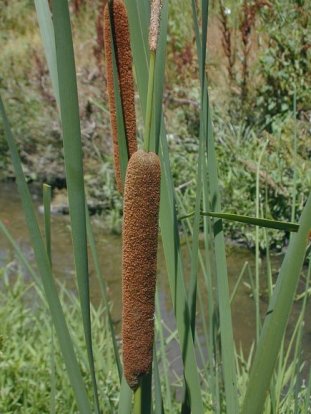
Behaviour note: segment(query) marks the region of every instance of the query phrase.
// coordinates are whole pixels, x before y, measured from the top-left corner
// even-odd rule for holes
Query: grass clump
[[[38,294],[36,286],[24,280],[22,276],[16,276],[4,269],[0,273],[0,317],[1,321],[0,336],[0,413],[21,413],[29,414],[50,412],[52,398],[56,413],[77,413],[77,408],[72,389],[65,371],[65,367],[57,340],[52,341],[51,319],[48,310],[43,304]],[[94,338],[96,342],[94,349],[97,361],[97,372],[102,405],[105,413],[115,413],[117,405],[117,396],[119,384],[107,322],[105,310],[101,306],[96,309],[92,306],[91,310],[94,329]],[[90,399],[92,398],[92,390],[88,370],[87,362],[83,357],[85,350],[85,344],[78,300],[73,293],[60,286],[59,288],[61,300],[80,359],[80,366]],[[53,380],[56,384],[55,397],[52,397],[52,386]]]

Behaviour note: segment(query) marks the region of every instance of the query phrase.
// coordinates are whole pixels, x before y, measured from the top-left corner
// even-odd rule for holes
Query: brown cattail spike
[[[151,17],[150,21],[149,40],[149,47],[150,51],[156,51],[159,31],[160,21],[160,11],[161,13],[162,0],[152,0],[151,7]]]
[[[123,355],[124,371],[126,379],[130,387],[135,390],[138,386],[140,377],[150,371],[152,363],[154,332],[154,322],[157,248],[158,236],[158,217],[160,197],[160,164],[159,157],[154,153],[140,150],[133,154],[128,165],[125,183],[124,205],[123,244],[122,275],[122,291],[123,301],[122,324]]]
[[[127,142],[128,153],[129,157],[137,150],[136,131],[135,97],[134,92],[134,83],[132,69],[132,57],[130,43],[130,38],[127,13],[123,1],[119,0],[113,0],[111,4],[107,3],[104,10],[104,41],[106,61],[106,71],[112,132],[113,140],[115,173],[118,190],[123,194],[123,188],[121,174],[119,152],[117,122],[113,75],[113,61],[112,54],[111,33],[113,34],[116,53],[116,58],[118,70],[119,84]],[[110,9],[112,12],[112,28],[110,25]]]

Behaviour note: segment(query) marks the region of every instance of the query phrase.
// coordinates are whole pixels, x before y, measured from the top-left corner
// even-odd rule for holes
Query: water
[[[99,218],[93,220],[93,225],[101,267],[109,289],[109,293],[112,303],[112,316],[118,329],[120,327],[121,311],[121,240],[120,236],[104,233]],[[19,196],[13,183],[0,183],[0,217],[30,262],[34,263],[33,254]],[[76,289],[74,278],[72,246],[71,241],[69,216],[55,215],[52,219],[52,257],[55,276],[66,283],[69,289]],[[241,344],[247,353],[255,337],[255,310],[254,301],[251,297],[249,287],[243,282],[239,287],[232,306],[232,314],[236,344]],[[175,325],[171,302],[163,252],[159,243],[158,266],[158,285],[161,315],[169,329],[175,329]],[[250,269],[254,270],[255,264],[255,256],[245,249],[230,246],[227,252],[230,291],[232,291],[245,262],[249,263]],[[7,266],[12,276],[16,271],[18,264],[14,250],[5,238],[0,233],[0,267]],[[304,358],[309,366],[311,359],[311,321],[309,317],[311,308],[308,304],[303,341]],[[91,265],[90,270],[90,289],[92,303],[97,304],[100,300],[100,293],[94,272]],[[177,342],[173,342],[169,350],[169,359],[174,362],[175,371],[180,371],[180,355]],[[288,332],[292,331],[295,325],[301,304],[301,302],[295,304],[289,321]],[[271,256],[272,270],[273,274],[277,275],[281,262],[281,256]],[[266,263],[264,258],[261,263],[261,283],[263,292],[265,292],[266,280]],[[185,264],[186,274],[190,272],[190,263],[186,248],[183,247],[183,260]],[[202,301],[207,310],[207,294],[202,281],[199,285],[202,296]],[[37,199],[33,199],[41,227],[43,223],[43,218],[38,209],[41,202]],[[267,306],[266,294],[262,294],[260,304],[263,316]],[[202,336],[202,327],[199,320],[198,327],[198,334]],[[243,278],[244,282],[249,283],[247,272]],[[303,283],[301,280],[298,290],[303,291]],[[24,277],[29,277],[26,272]]]

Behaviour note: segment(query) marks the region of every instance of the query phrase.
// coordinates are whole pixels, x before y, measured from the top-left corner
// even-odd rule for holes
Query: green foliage
[[[189,33],[192,29],[191,16],[191,9],[189,5],[186,0],[180,0],[182,1],[175,0],[171,0],[169,6],[169,10],[170,16],[168,30],[168,41],[171,47],[176,51],[181,52],[189,40]],[[181,6],[184,11],[181,15],[180,11]]]
[[[100,163],[101,165],[99,171],[97,171],[97,175],[93,174],[86,174],[85,177],[87,192],[87,197],[90,208],[94,211],[101,211],[101,220],[106,230],[117,234],[121,234],[123,206],[122,198],[115,185],[114,170],[113,163],[111,157],[106,156],[101,159]]]
[[[260,171],[260,211],[262,217],[283,221],[291,221],[291,204],[293,188],[297,186],[298,199],[296,201],[296,220],[298,220],[311,187],[310,169],[311,165],[309,157],[307,123],[294,121],[290,115],[284,120],[278,134],[274,135],[263,132],[256,134],[254,128],[249,128],[245,124],[235,125],[228,119],[224,119],[222,113],[215,107],[214,122],[214,127],[217,144],[216,149],[219,166],[219,174],[223,204],[223,211],[245,214],[251,216],[255,216],[256,186],[256,171],[258,159],[264,142],[268,140],[268,146],[263,158]],[[196,162],[198,150],[198,142],[191,132],[176,123],[174,130],[175,134],[169,134],[168,139],[170,150],[173,175],[178,192],[182,195],[183,205],[189,213],[193,211],[195,203],[195,186]],[[255,234],[252,227],[240,223],[224,222],[226,235],[232,239],[247,245],[253,249],[255,243]],[[277,249],[282,249],[290,234],[285,232],[268,230],[270,246]],[[295,157],[292,142],[295,130],[297,130],[298,149]],[[260,248],[264,250],[267,241],[264,234],[260,232]],[[296,170],[295,183],[292,181]],[[180,108],[175,108],[178,116]]]
[[[273,2],[273,7],[262,9],[260,22],[264,47],[262,49],[256,72],[261,81],[257,91],[256,106],[256,117],[267,127],[273,127],[274,117],[284,117],[292,108],[293,96],[296,91],[298,106],[298,112],[305,112],[311,110],[310,84],[311,80],[311,52],[310,48],[311,36],[310,32],[311,16],[311,4],[307,1],[288,0]]]
[[[0,367],[1,371],[0,382],[1,395],[0,400],[0,413],[19,414],[50,413],[51,385],[51,321],[49,313],[37,294],[37,288],[28,282],[25,282],[21,276],[17,276],[8,269],[3,269],[0,273],[0,317],[1,321],[0,336]],[[105,413],[115,413],[117,405],[116,393],[118,392],[119,382],[110,337],[105,310],[101,307],[91,308],[94,327],[94,339],[96,343],[94,349],[97,359],[97,369],[102,406]],[[86,383],[90,400],[92,397],[92,389],[89,377],[87,362],[82,356],[85,352],[85,344],[78,300],[73,293],[60,286],[59,289],[62,303],[76,346],[79,351],[82,374]],[[64,373],[65,369],[58,343],[54,340],[54,352],[56,376],[56,413],[76,413],[77,409],[72,390],[68,378]]]
[[[266,133],[256,135],[252,130],[235,127],[230,124],[224,124],[219,118],[215,125],[216,134],[219,143],[218,148],[219,159],[220,163],[224,205],[224,210],[243,211],[243,214],[251,215],[255,213],[256,187],[256,172],[258,159],[264,142],[268,140],[268,145],[263,157],[260,170],[260,215],[264,217],[282,221],[291,221],[291,200],[294,184],[299,190],[299,198],[297,202],[296,221],[298,218],[311,187],[311,183],[307,173],[310,168],[310,162],[303,154],[307,140],[302,124],[299,130],[300,141],[298,155],[294,156],[291,140],[295,126],[289,116],[278,136],[270,135]],[[226,224],[233,238],[243,239],[252,247],[255,241],[254,234],[249,227],[235,224]],[[270,241],[273,247],[280,249],[289,235],[283,232],[269,231]],[[264,248],[266,242],[262,233],[259,247]],[[292,181],[296,170],[296,183]]]

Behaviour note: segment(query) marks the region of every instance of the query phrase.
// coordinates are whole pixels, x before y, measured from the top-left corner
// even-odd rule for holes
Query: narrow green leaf
[[[163,399],[162,401],[161,383],[159,370],[158,363],[156,353],[156,348],[154,345],[153,356],[154,377],[155,401],[155,407],[154,414],[164,414]]]
[[[202,215],[206,215],[212,217],[233,221],[244,223],[257,226],[262,227],[281,230],[292,232],[297,232],[299,228],[299,224],[289,222],[285,222],[268,219],[251,217],[247,216],[234,214],[230,213],[206,212],[201,212]]]
[[[45,240],[47,253],[51,268],[52,269],[51,241],[51,186],[43,183],[43,194],[44,216]],[[50,366],[51,372],[50,379],[51,383],[50,398],[50,414],[56,414],[56,370],[55,359],[54,336],[54,332],[53,321],[51,317],[51,333],[50,356]]]
[[[257,345],[262,327],[262,323],[260,313],[260,266],[261,262],[260,257],[259,228],[260,227],[256,226],[255,233],[255,287],[254,298],[255,304],[256,326],[256,345]],[[262,159],[264,155],[266,148],[268,144],[268,139],[263,144],[257,160],[256,173],[256,190],[255,209],[256,219],[258,219],[260,215],[260,171]]]
[[[21,196],[25,215],[39,271],[41,275],[46,298],[50,309],[53,320],[70,381],[73,389],[78,407],[81,413],[91,414],[91,410],[82,376],[79,367],[74,351],[72,342],[65,319],[58,296],[56,287],[53,278],[49,261],[44,244],[36,218],[31,198],[22,169],[20,157],[19,158],[17,147],[12,134],[1,97],[0,98],[0,111],[3,122],[5,134],[8,144],[17,182],[18,189]]]
[[[29,273],[33,279],[36,285],[39,289],[39,292],[42,292],[42,284],[40,279],[38,275],[30,264],[28,260],[12,236],[9,231],[6,227],[4,223],[0,220],[0,230],[14,249],[17,256],[17,257],[21,263]],[[41,299],[42,297],[44,303],[45,300],[44,295],[43,297],[41,293]]]
[[[254,414],[261,414],[265,402],[267,390],[268,390],[282,339],[284,335],[288,318],[292,305],[305,255],[307,243],[307,237],[311,227],[311,195],[310,195],[304,208],[301,217],[299,229],[297,234],[293,235],[281,267],[276,286],[273,293],[268,309],[259,341],[253,364],[247,389],[243,404],[242,414],[247,414],[251,412]]]
[[[142,377],[140,386],[141,390],[141,414],[152,414],[153,403],[152,396],[152,369],[151,371]]]
[[[53,90],[59,106],[59,92],[57,68],[57,63],[55,46],[54,29],[52,21],[52,15],[48,4],[48,0],[35,0],[37,15],[40,27],[41,34],[50,74],[52,80]],[[87,225],[87,233],[96,272],[99,281],[102,294],[108,313],[108,317],[110,329],[112,336],[114,351],[119,374],[121,381],[122,369],[113,324],[110,313],[108,300],[105,283],[101,273],[94,239],[89,218],[88,211],[86,211],[87,215],[86,221]],[[119,139],[123,136],[123,140],[119,144],[119,148],[126,148],[124,127],[122,109],[120,97],[120,91],[116,92],[117,100],[117,104],[116,102],[119,123],[123,128],[118,135]],[[117,73],[114,51],[114,75],[116,79]],[[126,163],[123,167],[123,177],[125,173]],[[126,157],[122,156],[122,150],[121,153],[121,158],[127,160],[127,153]],[[121,117],[122,123],[120,120]]]
[[[221,342],[221,353],[223,362],[223,366],[227,412],[229,414],[238,412],[238,402],[237,383],[235,363],[235,351],[230,303],[228,279],[228,274],[226,260],[225,243],[221,220],[220,219],[218,225],[213,227],[214,233],[214,241],[217,282],[217,291],[219,307]],[[214,140],[212,132],[210,110],[208,111],[208,141],[207,145],[208,149],[208,158],[207,165],[209,176],[210,194],[210,205],[213,210],[219,211],[221,209],[216,157]]]
[[[269,219],[259,218],[242,215],[231,213],[226,213],[207,211],[202,211],[200,214],[203,216],[207,216],[226,220],[244,223],[246,224],[253,225],[261,227],[274,229],[287,231],[292,232],[297,232],[299,228],[299,224],[290,222],[286,222]],[[179,217],[179,220],[181,220],[192,217],[196,213],[192,212],[187,214],[186,214]]]
[[[197,286],[198,263],[199,251],[199,242],[200,220],[200,211],[202,196],[202,165],[204,154],[203,147],[204,149],[203,143],[204,144],[202,135],[200,132],[200,145],[199,154],[197,175],[196,184],[196,194],[195,207],[193,228],[192,237],[191,267],[190,275],[189,296],[189,307],[193,339],[195,339],[196,306]]]
[[[304,411],[302,412],[307,412],[310,406],[311,390],[311,367],[309,370],[309,375],[307,383],[305,395],[303,407],[304,407]]]
[[[150,145],[150,139],[151,131],[152,119],[154,104],[153,96],[154,94],[154,85],[155,69],[155,65],[156,55],[155,51],[151,51],[150,54],[149,66],[148,83],[147,94],[146,113],[145,117],[144,138],[144,151],[149,152],[151,148]]]
[[[132,410],[132,401],[133,393],[132,391],[128,385],[124,375],[122,377],[120,393],[118,409],[118,414],[131,414]]]
[[[55,43],[54,30],[52,21],[52,17],[50,9],[48,0],[34,0],[42,41],[50,75],[52,86],[57,104],[58,108],[60,107],[59,90],[57,68],[56,60]]]
[[[217,292],[219,308],[220,329],[221,339],[221,353],[223,361],[223,372],[225,388],[226,408],[228,414],[236,414],[238,410],[237,385],[235,362],[233,332],[229,293],[228,278],[226,261],[225,245],[221,219],[216,228],[214,225],[214,238],[215,260],[217,283]],[[208,186],[204,186],[204,196],[210,206],[211,211],[220,211],[220,196],[215,148],[212,126],[211,116],[205,71],[205,59],[207,20],[208,3],[207,0],[202,0],[202,38],[200,37],[199,24],[196,2],[192,0],[192,10],[196,41],[202,94],[201,99],[200,125],[203,130],[203,134],[206,138],[207,168],[208,178],[203,174],[203,180],[208,179]]]
[[[52,268],[51,249],[51,216],[50,212],[51,208],[51,186],[44,184],[43,187],[43,197],[44,215],[44,219],[45,237],[47,254],[50,261]]]
[[[171,413],[172,411],[172,398],[170,386],[168,361],[166,356],[165,347],[165,342],[163,329],[161,317],[161,310],[160,306],[159,293],[157,288],[156,295],[156,322],[159,328],[157,330],[159,338],[157,339],[160,344],[160,358],[162,366],[162,377],[164,376],[166,400],[166,405],[168,408],[168,412]]]
[[[104,304],[107,311],[109,327],[112,341],[113,345],[115,361],[117,366],[120,382],[122,378],[122,366],[119,353],[115,331],[111,314],[110,310],[110,306],[107,287],[104,276],[103,276],[100,265],[94,236],[88,210],[86,209],[86,221],[88,242],[90,247],[92,257],[96,275],[98,280]]]
[[[208,294],[208,314],[209,324],[208,349],[212,350],[208,353],[209,365],[209,374],[208,378],[211,392],[212,393],[213,409],[217,414],[221,413],[222,397],[223,392],[222,388],[223,384],[221,366],[221,344],[219,340],[219,308],[217,290],[215,255],[213,240],[213,236],[211,218],[207,217],[203,217],[204,231],[205,260],[206,264],[206,279]],[[207,179],[207,167],[206,162],[203,162],[203,208],[208,210],[210,206],[209,193],[209,183]]]
[[[74,55],[68,2],[63,0],[53,0],[52,5],[53,21],[59,90],[61,121],[63,136],[64,155],[72,236],[76,272],[78,284],[85,338],[91,375],[92,380],[96,413],[100,412],[93,355],[91,329],[90,311],[88,265],[84,186],[82,152],[81,136],[78,99]]]
[[[233,302],[239,286],[243,277],[247,267],[248,267],[248,263],[247,260],[244,264],[242,269],[235,284],[230,297],[230,305]]]
[[[142,388],[140,384],[137,389],[134,392],[134,401],[133,414],[143,414],[142,405],[142,395],[143,397]],[[145,413],[148,414],[150,413]]]
[[[293,157],[296,162],[297,159],[297,118],[296,120],[297,114],[297,102],[296,85],[294,85],[293,104],[293,120],[294,124],[293,143]],[[297,187],[297,166],[296,168],[297,163],[294,163],[293,167],[294,171],[293,178],[292,202],[291,215],[291,220],[293,221],[295,220],[296,210]]]

